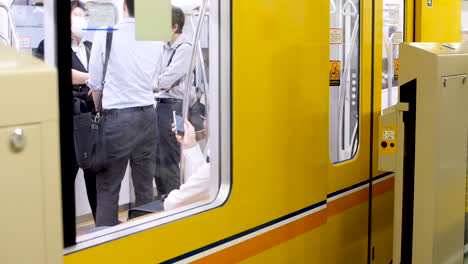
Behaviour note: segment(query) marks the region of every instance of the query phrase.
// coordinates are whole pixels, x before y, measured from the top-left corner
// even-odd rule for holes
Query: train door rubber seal
[[[400,86],[400,101],[402,102],[409,103],[409,112],[404,112],[403,119],[405,125],[404,134],[405,132],[403,172],[403,197],[402,220],[401,253],[401,264],[412,264],[413,234],[413,224],[414,202],[415,161],[416,117],[416,110],[417,80],[415,79]]]

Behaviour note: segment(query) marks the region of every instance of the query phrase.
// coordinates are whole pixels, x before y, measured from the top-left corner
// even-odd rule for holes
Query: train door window
[[[405,0],[383,0],[383,33],[382,70],[382,110],[396,104],[398,100],[398,86],[399,64],[399,46],[404,40],[404,20]]]
[[[331,161],[335,164],[352,159],[356,156],[359,148],[360,99],[360,8],[360,0],[330,0],[330,7],[330,103],[330,129],[329,148]]]
[[[461,25],[462,31],[462,42],[468,42],[468,0],[464,0],[462,4],[462,27]]]
[[[466,169],[465,194],[465,216],[464,241],[464,245],[465,251],[464,249],[464,254],[465,264],[468,260],[468,158],[466,163],[467,167]]]
[[[185,24],[181,32],[176,30],[170,43],[166,42],[137,42],[139,46],[154,51],[154,61],[141,63],[148,66],[154,88],[155,115],[156,139],[150,137],[142,144],[157,153],[150,163],[157,169],[149,175],[143,174],[132,158],[126,159],[124,166],[128,167],[124,175],[113,172],[123,178],[115,190],[120,191],[118,204],[112,204],[118,211],[108,212],[99,207],[109,198],[102,189],[110,186],[98,181],[96,185],[92,184],[96,175],[89,171],[79,171],[75,183],[75,201],[76,245],[65,250],[70,252],[120,236],[124,236],[196,214],[217,207],[224,203],[229,191],[230,174],[228,170],[229,154],[230,122],[228,117],[230,112],[229,83],[230,74],[229,7],[212,0],[171,0],[173,21]],[[93,71],[94,60],[93,49],[103,44],[108,32],[113,31],[113,44],[111,49],[120,47],[115,42],[127,37],[125,42],[133,45],[129,35],[119,34],[131,21],[123,15],[123,0],[116,1],[89,1],[82,7],[84,14],[72,12],[72,44],[77,48],[86,41],[92,44],[88,70]],[[196,129],[195,134],[190,129],[184,133],[186,137],[196,136],[198,144],[190,149],[182,148],[182,155],[176,154],[181,150],[170,124],[175,123],[175,131],[183,130],[183,122],[179,123],[184,113],[182,104],[188,97],[190,101],[187,113]],[[111,52],[106,80],[106,89],[112,85],[111,78],[132,73],[112,72],[118,69],[111,66],[114,60]],[[193,63],[193,69],[184,74],[185,78],[170,80],[172,62],[185,72]],[[107,122],[114,122],[111,115],[121,110],[106,110],[104,117]],[[131,143],[134,136],[125,138],[130,142],[116,142],[122,146]],[[88,81],[83,83],[93,87],[93,73]],[[190,82],[191,92],[187,96],[184,88]],[[97,177],[109,176],[108,172],[99,172]],[[132,121],[122,120],[117,127],[124,129],[125,124],[120,123]],[[108,18],[102,20],[102,12],[105,8]],[[76,38],[77,33],[84,35],[82,40]],[[79,49],[73,49],[75,55],[79,55]],[[96,191],[97,195],[97,214],[92,208],[96,208]],[[118,14],[111,14],[114,7]],[[79,23],[80,27],[75,27],[74,23]],[[98,188],[93,192],[93,185]],[[84,93],[84,98],[90,98]],[[150,57],[141,57],[146,60]],[[100,19],[95,18],[96,13]],[[87,91],[86,87],[80,87]]]
[[[0,2],[0,43],[2,43],[16,48],[16,49],[31,55],[43,57],[43,50],[39,52],[38,47],[44,47],[39,45],[43,39],[44,41],[44,7],[42,1],[14,0],[4,0]]]

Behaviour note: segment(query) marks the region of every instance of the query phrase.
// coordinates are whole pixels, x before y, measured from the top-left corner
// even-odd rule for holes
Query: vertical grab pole
[[[209,85],[207,77],[206,69],[204,63],[204,58],[201,45],[198,48],[199,57],[199,61],[203,79],[205,102],[205,108],[206,118],[207,118],[206,122],[208,129],[210,126],[210,121],[209,116],[210,110],[210,103],[209,101],[210,99],[208,95],[209,93]],[[192,29],[195,33],[196,27],[195,29],[194,18],[195,14],[192,14],[191,17],[190,21],[192,26]],[[206,159],[207,157],[207,151],[209,148],[209,134],[206,146],[203,152],[205,157]],[[205,15],[206,18],[210,19],[209,15]],[[199,44],[202,41],[198,40]],[[205,132],[208,134],[208,131]]]
[[[9,25],[9,29],[11,34],[10,42],[10,46],[16,48],[14,49],[19,50],[19,45],[16,32],[16,27],[13,19],[12,16],[10,7],[2,3],[0,3],[0,8],[4,9],[7,14],[8,21]]]
[[[392,99],[393,95],[393,90],[394,68],[393,64],[394,58],[393,51],[394,47],[393,45],[394,33],[388,38],[389,44],[389,51],[387,65],[388,63],[388,90],[387,95],[388,107],[390,107],[394,104]]]
[[[194,37],[194,42],[192,48],[191,61],[189,69],[187,74],[188,76],[186,83],[186,87],[183,104],[183,119],[186,120],[188,119],[189,108],[190,92],[191,87],[192,89],[192,84],[193,78],[192,73],[195,67],[196,63],[196,56],[198,51],[199,41],[204,20],[205,15],[208,2],[208,0],[204,0],[202,6],[200,13],[200,17],[196,33]],[[181,157],[180,162],[180,183],[183,184],[185,180],[184,178],[185,166],[185,162],[183,152],[183,148],[181,145],[181,149],[180,153]]]

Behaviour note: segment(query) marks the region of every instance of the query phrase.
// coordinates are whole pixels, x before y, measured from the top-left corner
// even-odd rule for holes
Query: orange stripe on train
[[[331,217],[342,212],[368,201],[370,189],[366,188],[338,199],[327,204],[327,208],[287,224],[235,245],[221,250],[208,256],[202,258],[191,263],[203,264],[236,263],[256,255],[273,247],[288,241],[300,235],[308,232],[326,223],[327,217]],[[373,186],[374,197],[378,196],[393,190],[394,184],[394,177],[378,183]]]

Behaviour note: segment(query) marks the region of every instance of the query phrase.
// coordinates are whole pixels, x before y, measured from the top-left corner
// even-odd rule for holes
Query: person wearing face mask
[[[72,67],[71,71],[72,77],[73,107],[74,114],[85,113],[95,111],[95,108],[92,96],[90,90],[86,84],[86,82],[89,78],[88,69],[92,46],[91,42],[84,39],[87,26],[87,22],[85,18],[85,7],[83,3],[76,0],[70,2],[71,10],[71,46],[72,50],[71,54],[72,58]],[[86,185],[88,199],[94,219],[96,219],[97,196],[96,185],[96,174],[89,170],[84,170],[85,185]],[[44,60],[44,40],[42,40],[37,48],[36,57]],[[74,160],[74,165],[71,174],[76,177],[79,167],[75,157]],[[71,151],[75,156],[75,150]]]
[[[74,114],[87,113],[95,110],[94,104],[90,90],[86,84],[86,82],[89,78],[88,70],[89,66],[89,60],[91,52],[92,44],[91,42],[84,40],[85,32],[84,28],[87,28],[87,22],[85,18],[85,6],[79,1],[71,1],[71,27],[72,69],[72,86],[73,96]],[[96,185],[96,173],[90,170],[83,170],[84,176],[88,199],[94,219],[96,219],[97,196]],[[74,169],[75,178],[79,168],[75,160]]]
[[[86,82],[89,78],[88,70],[89,58],[91,53],[92,43],[88,41],[84,40],[85,30],[83,29],[87,28],[87,23],[85,16],[84,5],[78,1],[71,1],[71,30],[72,62],[72,80],[74,97],[85,100],[87,109],[82,109],[88,112],[92,111],[94,108],[93,100],[89,93],[89,89],[86,85]]]
[[[72,69],[72,79],[74,108],[74,114],[87,113],[87,112],[96,111],[90,90],[86,84],[86,82],[89,78],[88,70],[89,66],[89,61],[92,47],[92,43],[84,39],[87,22],[85,18],[85,6],[79,1],[71,1],[71,27]],[[94,220],[96,218],[97,197],[96,184],[96,173],[90,170],[83,170],[88,199]],[[75,176],[78,170],[78,165],[76,162],[74,167],[75,169],[74,174]]]

